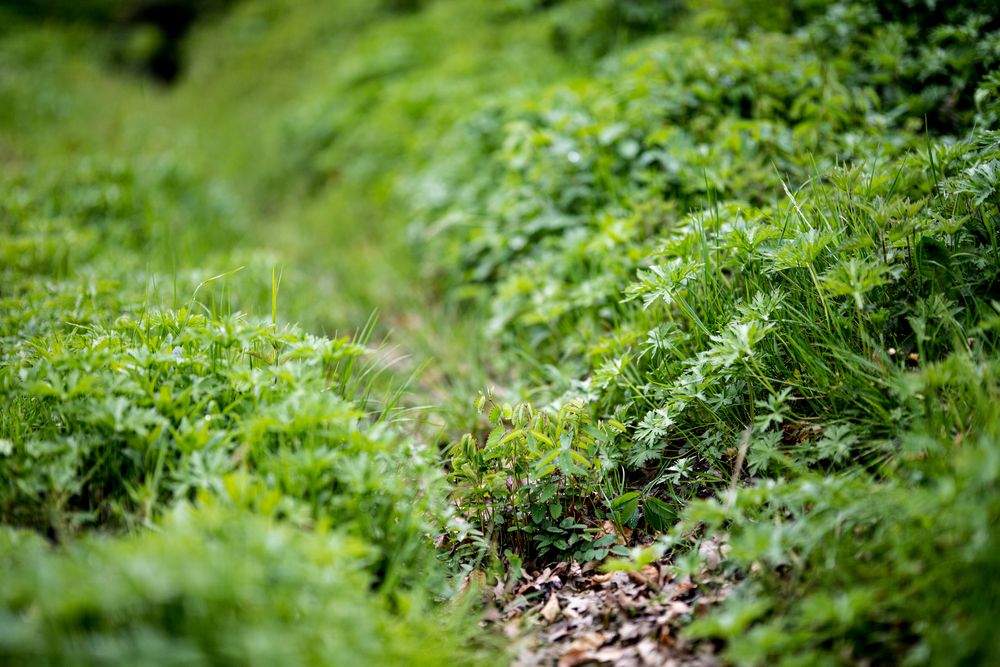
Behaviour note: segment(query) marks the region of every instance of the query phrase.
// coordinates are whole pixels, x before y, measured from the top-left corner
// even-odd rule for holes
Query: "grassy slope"
[[[5,531],[7,563],[25,573],[23,586],[3,588],[3,658],[163,660],[163,643],[184,636],[205,663],[246,662],[262,643],[288,664],[472,660],[459,625],[433,656],[421,640],[428,600],[441,588],[427,537],[450,517],[433,461],[391,409],[370,350],[280,327],[270,313],[320,332],[355,329],[377,305],[406,348],[439,358],[426,377],[432,400],[460,405],[488,372],[511,379],[490,405],[491,436],[456,444],[451,471],[468,520],[451,519],[454,552],[470,560],[604,555],[609,548],[582,528],[609,520],[666,537],[682,571],[697,565],[680,555],[706,526],[731,534],[730,573],[750,578],[726,609],[693,625],[691,636],[726,639],[735,662],[839,662],[863,656],[931,662],[989,660],[996,521],[996,139],[995,22],[983,2],[879,17],[876,3],[789,3],[711,2],[671,22],[676,31],[593,66],[590,55],[618,37],[606,8],[642,17],[643,2],[507,3],[441,0],[416,13],[385,13],[370,2],[247,2],[193,35],[188,76],[175,90],[163,91],[109,68],[106,38],[85,29],[29,27],[3,36],[0,125],[4,270],[0,431],[3,522],[33,527],[69,544],[93,529],[137,533],[48,551],[24,531]],[[316,644],[334,590],[373,623],[339,645]],[[241,570],[273,555],[273,543],[303,552],[302,568],[277,579]],[[215,576],[194,582],[178,575],[168,536],[184,539]],[[233,632],[202,634],[207,601],[243,611]],[[52,599],[47,585],[79,580],[80,595]],[[732,499],[723,493],[734,471],[753,483]],[[326,576],[331,594],[307,596],[302,584]],[[129,585],[109,588],[100,571],[118,568]],[[451,431],[474,419],[456,408],[449,414]],[[285,267],[276,301],[270,276],[274,265]],[[536,398],[540,409],[505,403],[523,395]],[[425,489],[417,505],[407,503],[413,484]],[[160,579],[127,573],[163,569]],[[671,532],[678,510],[693,505]]]
[[[465,643],[471,620],[433,606],[445,583],[429,542],[451,515],[432,453],[413,445],[378,351],[340,339],[315,338],[278,321],[302,321],[314,331],[357,330],[375,305],[394,310],[414,349],[463,358],[460,326],[422,319],[430,294],[421,287],[404,229],[410,221],[407,204],[391,196],[396,180],[413,172],[436,151],[435,139],[484,95],[534,85],[573,67],[550,48],[548,19],[456,0],[416,14],[386,12],[367,2],[268,2],[247,2],[190,38],[190,74],[179,87],[166,91],[111,65],[120,49],[111,34],[55,22],[10,24],[2,39],[4,109],[0,121],[3,168],[3,297],[0,438],[5,563],[21,582],[2,589],[0,657],[9,663],[76,664],[186,661],[210,664],[415,664],[492,660],[490,653]],[[303,554],[301,569],[260,568],[277,550]],[[24,528],[36,529],[59,546],[45,546]]]
[[[940,663],[994,661],[997,649],[987,629],[995,595],[997,503],[997,133],[997,14],[974,1],[945,9],[921,5],[894,19],[891,7],[872,2],[797,4],[798,19],[749,3],[719,3],[693,15],[681,30],[608,61],[596,78],[560,84],[526,103],[509,104],[463,129],[465,149],[446,156],[431,172],[451,188],[425,208],[429,268],[452,292],[489,312],[489,331],[511,352],[529,350],[536,372],[529,382],[543,414],[569,405],[589,419],[551,419],[485,396],[494,430],[478,448],[463,440],[453,448],[453,479],[462,502],[476,509],[466,545],[516,558],[588,555],[595,545],[570,524],[606,519],[650,534],[674,526],[655,551],[672,550],[681,572],[697,572],[697,551],[681,556],[701,535],[728,534],[732,549],[724,567],[747,581],[722,612],[694,624],[688,636],[724,638],[730,660],[747,664],[833,664],[865,659]],[[741,478],[751,487],[733,493]]]
[[[108,65],[110,43],[85,28],[24,26],[5,35],[3,140],[3,354],[1,431],[4,523],[37,529],[67,547],[51,550],[23,532],[4,528],[5,561],[20,583],[3,587],[0,656],[9,663],[76,664],[192,661],[210,664],[415,664],[490,659],[462,645],[466,627],[429,608],[442,583],[429,541],[448,515],[438,473],[400,431],[371,349],[278,326],[271,311],[327,329],[358,329],[374,300],[412,283],[407,252],[392,264],[402,226],[390,218],[384,192],[397,170],[411,169],[420,152],[408,146],[418,127],[449,120],[428,118],[427,108],[450,110],[487,88],[486,59],[463,61],[424,42],[425,26],[472,41],[493,34],[476,3],[450,3],[441,16],[387,19],[366,3],[343,3],[336,12],[324,3],[251,3],[216,28],[207,28],[192,51],[192,76],[181,90],[164,91],[115,71]],[[454,59],[443,66],[471,72],[467,87],[438,86],[437,96],[456,102],[438,106],[423,88],[391,84],[396,69],[411,56],[430,69],[441,52]],[[329,156],[330,113],[355,135]],[[368,92],[342,109],[328,103],[365,79]],[[297,570],[259,569],[276,551],[302,566]],[[124,531],[134,537],[78,539],[80,533]],[[287,265],[276,300],[270,269]],[[343,173],[344,185],[322,188],[335,171]],[[371,244],[383,240],[390,255],[375,254]],[[352,42],[362,51],[355,59],[344,48]],[[290,76],[288,57],[303,57]],[[203,580],[185,577],[188,570],[202,570]],[[211,279],[245,263],[245,271]]]

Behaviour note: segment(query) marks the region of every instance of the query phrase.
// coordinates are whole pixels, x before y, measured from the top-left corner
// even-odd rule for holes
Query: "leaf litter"
[[[488,593],[493,603],[484,624],[503,633],[513,641],[513,667],[651,666],[694,667],[712,667],[721,664],[714,643],[688,641],[680,637],[682,628],[727,597],[735,582],[715,573],[719,560],[708,558],[704,569],[693,577],[677,575],[665,559],[636,571],[599,572],[597,563],[562,562],[528,573],[505,585],[499,581]]]

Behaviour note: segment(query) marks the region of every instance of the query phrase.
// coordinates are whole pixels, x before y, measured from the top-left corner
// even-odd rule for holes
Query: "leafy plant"
[[[583,403],[568,402],[553,413],[537,412],[527,403],[512,404],[498,402],[492,391],[479,396],[476,407],[487,412],[492,429],[484,442],[478,443],[469,433],[451,448],[451,476],[454,502],[461,513],[472,518],[472,530],[480,546],[480,558],[489,553],[497,555],[510,551],[521,559],[531,561],[541,558],[572,558],[583,561],[604,559],[609,553],[621,551],[614,534],[599,534],[592,518],[600,511],[599,493],[602,471],[599,447],[625,428],[618,422],[592,424]],[[464,532],[453,536],[459,542],[470,533]]]

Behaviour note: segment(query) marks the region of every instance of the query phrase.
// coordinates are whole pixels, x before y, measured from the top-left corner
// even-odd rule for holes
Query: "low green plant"
[[[464,559],[503,555],[527,563],[559,559],[600,562],[612,554],[627,555],[624,536],[637,528],[651,534],[670,529],[676,516],[676,496],[668,502],[656,496],[653,489],[659,484],[684,481],[691,472],[687,460],[676,461],[665,478],[650,482],[643,491],[628,491],[624,485],[624,470],[613,455],[628,428],[615,419],[592,421],[587,404],[575,399],[545,411],[537,411],[528,403],[501,403],[491,390],[480,395],[476,405],[492,427],[481,442],[468,433],[450,448],[450,476],[453,503],[469,524],[460,521],[450,534],[452,550]]]
[[[1000,510],[998,503],[997,384],[995,360],[961,351],[904,378],[914,394],[932,396],[918,422],[900,438],[901,454],[876,478],[857,473],[840,476],[801,475],[791,479],[764,481],[719,498],[692,504],[677,534],[702,528],[727,535],[728,551],[724,567],[749,574],[746,582],[718,612],[690,625],[688,637],[726,639],[726,657],[736,664],[847,664],[860,659],[911,664],[990,664],[1000,653],[989,619],[997,601],[996,525]],[[954,414],[955,405],[975,416],[967,421]]]
[[[390,372],[387,350],[371,342],[374,319],[352,336],[317,336],[283,323],[290,294],[277,269],[265,279],[275,260],[254,250],[231,189],[202,180],[194,162],[147,144],[138,114],[104,142],[102,132],[118,105],[100,101],[103,94],[127,109],[146,108],[142,88],[102,69],[102,35],[53,23],[0,38],[1,87],[13,101],[0,112],[0,443],[0,559],[9,576],[0,592],[0,662],[7,664],[399,664],[492,661],[496,652],[468,639],[473,615],[450,615],[440,600],[448,586],[432,542],[447,520],[445,483],[434,453],[404,429],[399,402],[406,376]],[[61,132],[48,122],[64,116],[73,118]]]
[[[476,548],[479,561],[487,554],[498,555],[510,552],[523,561],[532,562],[540,558],[571,558],[583,561],[601,559],[620,549],[613,534],[599,534],[593,518],[602,514],[599,485],[601,478],[600,443],[608,441],[623,425],[615,423],[592,423],[584,404],[570,401],[551,414],[536,412],[528,403],[499,403],[491,391],[480,395],[476,407],[487,412],[492,429],[481,444],[469,433],[452,447],[450,463],[453,500],[459,512],[472,523],[452,536],[457,550],[465,546]]]
[[[490,661],[489,653],[468,650],[463,624],[416,594],[390,598],[369,592],[374,580],[366,567],[374,555],[367,544],[334,526],[303,530],[275,517],[276,492],[232,484],[232,494],[201,494],[196,507],[181,502],[150,530],[122,538],[94,535],[55,549],[34,532],[0,527],[0,560],[6,577],[0,592],[0,663],[46,665],[345,665],[482,664]]]
[[[739,584],[727,604],[693,621],[688,637],[722,644],[724,659],[742,664],[995,663],[996,482],[1000,163],[999,16],[993,3],[860,0],[653,2],[634,0],[364,2],[246,0],[189,35],[186,74],[172,91],[151,88],[108,67],[120,47],[109,32],[55,20],[0,28],[0,445],[0,563],[13,575],[0,592],[0,660],[14,663],[393,664],[473,660],[464,623],[431,648],[445,568],[430,547],[435,537],[459,572],[505,559],[514,575],[545,560],[636,555],[613,566],[639,570],[670,548],[678,575],[698,573],[698,539],[721,545],[721,574]],[[400,354],[369,345],[373,324],[354,337],[307,334],[348,328],[380,304],[406,348]],[[408,377],[413,349],[442,355],[407,403],[387,377]],[[501,385],[469,413],[466,387]],[[664,533],[656,547],[625,548]],[[417,280],[414,248],[428,280]]]
[[[942,664],[995,661],[996,646],[980,619],[990,618],[995,482],[995,389],[998,253],[996,36],[998,12],[980,3],[913,3],[909,14],[882,2],[777,3],[761,22],[752,3],[720,2],[688,16],[694,34],[658,37],[606,62],[597,76],[556,86],[533,98],[494,106],[463,128],[466,150],[432,165],[431,177],[453,189],[424,201],[425,224],[414,229],[426,246],[429,275],[468,307],[481,309],[500,350],[522,351],[515,386],[543,413],[573,401],[586,406],[591,422],[623,426],[594,441],[595,476],[577,483],[608,498],[590,509],[594,526],[606,518],[668,532],[679,573],[697,572],[699,554],[680,545],[699,537],[729,540],[728,577],[744,581],[729,604],[693,624],[689,637],[725,641],[727,659],[742,664],[841,664],[865,660]],[[469,479],[505,478],[505,463],[485,459],[463,474]],[[481,447],[466,439],[469,460],[517,430],[511,424]],[[729,24],[738,13],[749,25]]]

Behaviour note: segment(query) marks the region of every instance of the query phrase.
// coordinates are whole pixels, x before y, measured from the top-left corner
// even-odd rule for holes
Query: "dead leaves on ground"
[[[506,592],[499,584],[495,589],[496,607],[488,623],[498,626],[516,642],[515,667],[609,665],[628,667],[672,665],[678,667],[706,667],[719,664],[711,644],[696,645],[679,639],[680,630],[690,620],[726,597],[732,583],[706,574],[695,579],[675,577],[664,563],[649,565],[637,572],[598,572],[593,563],[583,565],[573,562],[558,564],[520,579]]]

